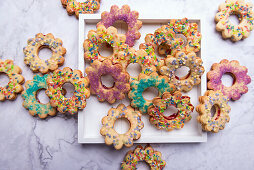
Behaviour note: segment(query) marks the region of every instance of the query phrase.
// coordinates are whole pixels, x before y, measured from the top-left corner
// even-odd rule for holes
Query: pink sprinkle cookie
[[[130,11],[130,7],[127,5],[123,5],[121,9],[116,5],[112,5],[111,8],[110,12],[104,11],[101,15],[101,20],[97,25],[97,26],[102,24],[103,25],[107,28],[113,25],[117,20],[121,20],[127,23],[128,25],[128,30],[126,33],[126,41],[125,43],[132,47],[133,45],[134,47],[134,42],[139,39],[141,35],[139,31],[138,30],[142,27],[142,23],[139,19],[138,21],[139,13],[136,11]]]
[[[132,150],[127,152],[123,162],[121,164],[121,169],[124,170],[136,170],[138,162],[143,161],[144,161],[150,166],[151,170],[161,170],[166,166],[166,162],[162,159],[162,155],[161,152],[155,150],[149,145],[148,145],[144,148],[140,145],[138,145],[132,152]]]
[[[18,66],[13,64],[13,60],[6,59],[8,60],[2,61],[0,58],[0,74],[4,73],[5,74],[8,76],[9,80],[8,84],[3,87],[0,87],[0,101],[4,101],[5,99],[12,100],[16,99],[17,95],[17,93],[21,93],[23,90],[23,89],[22,85],[24,81],[24,77],[21,74],[22,70]]]
[[[86,99],[90,97],[90,91],[88,87],[89,83],[89,81],[87,77],[83,77],[82,72],[79,70],[73,70],[67,67],[66,67],[61,70],[59,69],[54,71],[52,76],[48,76],[47,81],[48,88],[46,91],[47,96],[50,98],[50,102],[51,106],[56,107],[59,112],[63,113],[68,112],[72,114],[78,113],[78,109],[84,109],[86,105]],[[68,98],[67,98],[62,94],[63,90],[63,85],[68,82],[72,84],[74,86],[75,90],[72,97]]]
[[[102,61],[106,59],[111,59],[114,63],[118,62],[119,57],[120,58],[124,58],[128,55],[128,51],[129,47],[125,42],[126,38],[124,34],[119,34],[117,33],[117,29],[111,26],[112,27],[107,28],[103,25],[99,25],[98,27],[97,25],[97,30],[90,30],[88,33],[88,39],[85,40],[83,44],[84,50],[85,51],[84,56],[85,59],[92,62],[96,60]],[[106,57],[102,56],[99,52],[99,48],[102,43],[108,43],[113,49],[113,54],[110,56]],[[126,64],[126,60],[122,60],[120,61],[125,62],[121,64]]]
[[[28,40],[27,43],[28,44],[23,50],[25,56],[24,60],[25,64],[29,65],[31,70],[34,72],[38,72],[38,71],[44,74],[50,71],[54,71],[55,70],[64,63],[65,60],[63,56],[65,55],[66,51],[66,49],[62,46],[63,44],[61,39],[57,38],[56,38],[50,33],[46,35],[41,34],[43,33],[37,33],[35,37]],[[52,56],[47,60],[41,60],[38,54],[41,48],[49,48],[52,52]]]
[[[71,15],[75,13],[76,17],[79,18],[79,14],[88,14],[95,13],[93,12],[99,10],[100,6],[100,0],[87,0],[84,2],[79,2],[76,0],[61,0],[63,7],[66,8],[67,11],[69,15]]]
[[[215,21],[217,22],[216,29],[217,31],[221,31],[222,33],[222,37],[225,38],[231,38],[232,41],[238,41],[242,39],[247,38],[250,34],[254,27],[253,26],[254,14],[252,10],[253,6],[254,5],[250,2],[247,3],[243,0],[226,0],[224,4],[223,2],[219,7],[218,12],[215,17]],[[229,16],[233,14],[238,15],[239,20],[240,24],[236,25],[232,24],[229,20]]]
[[[229,61],[225,59],[224,59],[219,63],[214,63],[211,68],[211,70],[207,74],[208,81],[207,85],[208,89],[217,90],[219,90],[230,99],[236,100],[240,99],[241,95],[247,93],[248,89],[247,84],[251,83],[251,77],[247,75],[248,69],[244,66],[240,66],[239,62],[235,60]],[[224,73],[228,73],[232,75],[234,79],[234,82],[232,86],[228,87],[224,86],[222,83],[221,79]]]
[[[133,140],[136,140],[140,138],[141,134],[140,130],[142,129],[144,125],[141,119],[141,114],[139,111],[135,111],[131,106],[127,106],[127,108],[124,104],[120,104],[115,108],[111,108],[108,112],[107,116],[103,117],[102,122],[102,127],[100,131],[101,135],[105,136],[105,143],[108,145],[114,144],[115,149],[121,149],[124,145],[127,147],[131,147],[133,144]],[[129,130],[126,133],[122,134],[117,133],[114,128],[115,121],[122,118],[128,119],[130,126]]]
[[[118,64],[113,64],[111,60],[107,59],[103,61],[101,61],[95,60],[91,65],[91,66],[86,68],[86,73],[90,81],[90,89],[92,94],[96,94],[99,101],[104,102],[105,100],[112,104],[116,102],[116,100],[121,100],[125,98],[125,93],[127,93],[130,89],[129,78],[130,80],[129,74],[125,71],[124,70],[121,64],[117,63]],[[101,76],[105,75],[109,75],[108,74],[112,76],[114,80],[114,83],[112,87],[107,87],[101,83]]]

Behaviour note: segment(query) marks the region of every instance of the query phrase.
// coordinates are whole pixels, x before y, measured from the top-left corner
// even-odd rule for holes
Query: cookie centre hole
[[[36,97],[38,102],[42,104],[46,104],[49,103],[49,99],[47,95],[45,93],[46,90],[45,89],[41,89],[37,91],[37,96]]]
[[[74,95],[75,87],[73,86],[74,85],[69,82],[66,82],[62,87],[63,90],[62,91],[63,95],[67,98],[69,98],[73,96]]]
[[[188,67],[184,66],[183,66],[179,68],[178,68],[175,73],[177,79],[181,79],[182,80],[188,78],[190,70]]]
[[[230,73],[227,73],[223,74],[223,75],[221,79],[223,85],[227,87],[229,87],[233,85],[235,81],[235,80],[234,76]]]
[[[127,23],[121,20],[117,20],[113,25],[113,27],[115,27],[117,29],[118,33],[122,34],[126,34],[128,30],[128,26]]]
[[[216,120],[220,115],[220,110],[218,105],[216,104],[214,105],[213,105],[210,111],[210,116]]]
[[[130,124],[128,120],[125,118],[122,118],[118,119],[115,121],[114,128],[116,132],[120,134],[124,134],[124,133],[128,132],[129,128],[130,128]]]
[[[38,55],[41,60],[47,60],[51,58],[52,54],[52,50],[46,47],[42,47],[39,51]]]
[[[105,42],[103,43],[99,46],[99,50],[98,50],[100,55],[104,57],[107,57],[112,55],[113,53],[113,49],[110,44],[109,44]]]
[[[112,88],[114,85],[114,78],[109,74],[105,75],[102,75],[101,78],[102,85],[107,88]]]
[[[237,25],[241,24],[240,23],[240,21],[241,17],[239,13],[239,15],[234,13],[229,16],[229,20],[232,24]]]
[[[139,77],[137,76],[141,73],[142,69],[141,66],[137,63],[130,63],[127,67],[127,72],[131,75],[129,76],[135,77]]]
[[[9,81],[9,78],[6,73],[0,73],[0,87],[3,87],[7,85]]]
[[[147,100],[151,100],[156,97],[157,97],[159,93],[157,88],[153,87],[148,87],[148,88],[144,90],[143,94],[142,94],[145,99]]]
[[[179,111],[175,108],[177,107],[172,106],[168,106],[167,108],[163,113],[164,116],[167,117],[174,117],[178,112]]]
[[[182,39],[184,44],[183,43],[183,47],[185,47],[187,43],[187,38],[182,34],[176,34],[175,37],[177,38],[181,38]]]
[[[147,163],[144,161],[139,161],[136,167],[138,170],[150,170],[150,168],[148,164],[149,163]]]
[[[164,44],[162,45],[163,44],[160,45],[156,47],[155,46],[155,51],[154,51],[157,58],[160,59],[165,59],[167,55],[169,55],[171,52],[170,47]]]

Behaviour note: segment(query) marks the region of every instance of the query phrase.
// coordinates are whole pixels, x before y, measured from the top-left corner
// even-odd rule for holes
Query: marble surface
[[[123,159],[125,154],[129,149],[124,149],[117,151],[103,144],[99,145],[83,145],[77,143],[77,116],[72,116],[59,114],[55,117],[43,120],[30,116],[27,110],[21,106],[23,101],[20,95],[15,101],[0,102],[0,170],[14,169],[67,169],[100,170],[119,169],[120,163]],[[254,113],[253,109],[254,105],[254,87],[252,82],[249,86],[249,92],[243,96],[239,101],[229,102],[232,109],[230,115],[231,119],[224,130],[216,134],[208,133],[208,143],[179,144],[152,144],[154,148],[162,152],[163,156],[167,163],[166,169],[251,169],[254,165]],[[7,0],[2,0],[0,7],[0,59],[13,59],[15,63],[21,67],[26,80],[32,79],[33,74],[27,66],[23,63],[24,55],[22,50],[26,45],[27,39],[33,37],[37,33],[41,32],[46,34],[50,32],[62,39],[67,52],[64,65],[75,69],[78,65],[78,20],[73,16],[68,16],[65,10],[62,6],[60,0],[21,0],[17,1]],[[239,60],[241,64],[248,67],[250,76],[254,81],[254,49],[254,31],[247,40],[233,43],[229,40],[222,40],[220,33],[216,33],[214,18],[219,4],[224,1],[220,0],[207,1],[207,0],[134,0],[101,0],[101,8],[98,13],[110,9],[111,5],[116,4],[120,5],[127,4],[142,14],[147,14],[159,16],[162,13],[175,16],[201,16],[206,19],[206,23],[203,28],[205,29],[207,42],[205,42],[206,52],[206,56],[203,56],[207,63],[207,70],[213,62],[218,62],[223,58]]]

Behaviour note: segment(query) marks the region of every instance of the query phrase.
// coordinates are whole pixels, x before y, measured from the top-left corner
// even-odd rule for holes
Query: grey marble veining
[[[129,149],[125,148],[119,151],[105,145],[82,145],[77,143],[77,117],[67,116],[59,114],[55,117],[44,120],[30,116],[27,110],[21,106],[23,101],[20,95],[15,101],[0,102],[0,170],[14,169],[61,169],[104,170],[119,169],[120,163],[123,159],[125,154]],[[189,170],[193,169],[197,170],[210,169],[253,169],[254,165],[254,147],[253,143],[254,139],[254,87],[252,82],[249,86],[249,92],[241,97],[240,101],[230,102],[232,110],[230,114],[231,119],[224,130],[216,134],[208,133],[208,143],[181,144],[157,144],[151,145],[156,149],[162,152],[163,156],[167,163],[166,169],[184,169]],[[64,47],[68,50],[65,56],[65,64],[61,68],[66,66],[76,69],[78,65],[78,20],[73,16],[68,16],[65,10],[62,6],[60,0],[2,0],[0,7],[0,59],[13,59],[15,63],[21,67],[26,80],[32,79],[33,74],[23,61],[24,57],[22,49],[26,46],[27,38],[32,38],[37,33],[41,32],[46,34],[50,32],[63,40]],[[254,81],[254,31],[247,40],[233,43],[229,40],[223,40],[220,33],[216,32],[214,19],[218,6],[223,0],[204,1],[196,0],[101,0],[101,8],[98,12],[109,11],[111,5],[116,4],[120,5],[129,4],[132,9],[139,11],[140,14],[147,14],[159,16],[163,13],[170,15],[201,16],[206,19],[206,24],[201,28],[206,30],[207,42],[205,42],[206,54],[208,56],[203,56],[207,64],[207,70],[213,62],[218,62],[223,58],[239,60],[241,64],[248,67],[250,76]]]

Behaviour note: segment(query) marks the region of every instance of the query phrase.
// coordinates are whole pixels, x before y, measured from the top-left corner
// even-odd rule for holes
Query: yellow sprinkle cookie
[[[34,72],[38,72],[38,71],[44,74],[51,70],[52,71],[57,70],[58,66],[63,64],[65,59],[63,58],[64,54],[65,56],[66,50],[62,45],[62,40],[59,39],[54,37],[53,34],[50,33],[46,35],[41,34],[43,33],[39,33],[34,37],[36,38],[32,38],[27,41],[28,45],[23,49],[25,56],[24,60],[25,64],[29,65],[31,70]],[[47,60],[42,60],[38,55],[40,49],[42,49],[43,48],[49,48],[52,52],[52,56]]]

